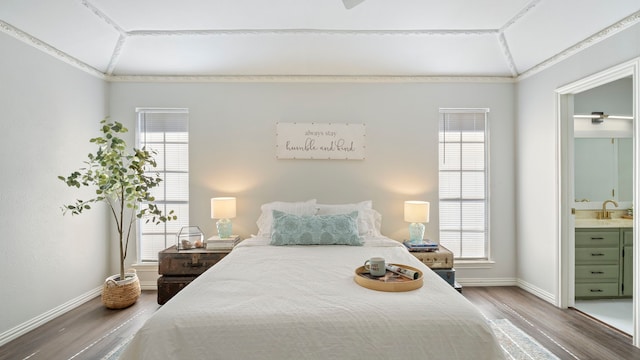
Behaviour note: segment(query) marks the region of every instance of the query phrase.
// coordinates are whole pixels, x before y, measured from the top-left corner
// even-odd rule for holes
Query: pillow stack
[[[271,202],[261,206],[262,212],[257,222],[259,237],[271,238],[271,245],[327,245],[331,244],[350,245],[362,245],[362,236],[380,236],[381,216],[378,212],[372,209],[372,200],[349,204],[317,204],[315,199],[302,202]]]

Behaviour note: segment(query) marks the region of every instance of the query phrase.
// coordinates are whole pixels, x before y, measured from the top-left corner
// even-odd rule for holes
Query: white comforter
[[[385,238],[368,238],[363,246],[270,246],[267,239],[253,238],[242,242],[225,258],[198,278],[156,312],[133,338],[121,359],[403,359],[503,359],[502,351],[485,319],[473,305],[448,284],[415,258],[398,242]],[[424,274],[424,287],[407,292],[383,292],[367,289],[354,282],[354,270],[372,256],[382,256],[389,262],[404,264],[421,269]]]

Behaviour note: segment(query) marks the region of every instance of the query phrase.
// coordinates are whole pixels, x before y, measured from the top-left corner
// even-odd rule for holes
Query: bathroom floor
[[[633,320],[632,299],[613,299],[591,300],[576,300],[575,303],[574,308],[614,327],[626,333],[631,335],[633,331],[632,318]]]

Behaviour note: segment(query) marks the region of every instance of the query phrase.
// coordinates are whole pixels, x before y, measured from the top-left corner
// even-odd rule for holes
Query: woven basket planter
[[[114,275],[107,278],[103,286],[102,299],[103,304],[108,308],[113,309],[120,309],[128,307],[134,304],[141,294],[141,290],[139,280],[134,270],[127,270],[132,272],[125,273],[125,280],[119,280],[120,275]]]

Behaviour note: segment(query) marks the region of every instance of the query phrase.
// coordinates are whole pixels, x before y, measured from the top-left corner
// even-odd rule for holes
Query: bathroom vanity
[[[633,291],[633,284],[632,280],[633,272],[633,235],[632,220],[619,218],[605,220],[595,219],[576,219],[575,242],[575,299],[582,299],[630,297]]]

